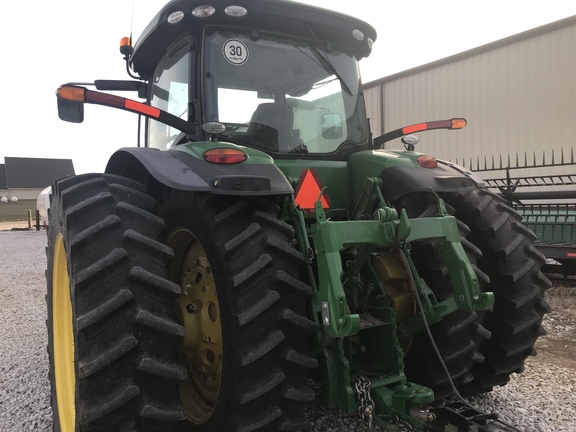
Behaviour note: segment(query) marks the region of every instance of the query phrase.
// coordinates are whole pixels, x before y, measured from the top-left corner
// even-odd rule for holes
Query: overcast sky
[[[77,173],[102,172],[109,157],[117,148],[136,145],[136,116],[119,110],[91,105],[86,107],[86,121],[81,125],[62,122],[57,117],[55,91],[60,84],[67,82],[91,82],[97,79],[128,79],[119,49],[119,40],[132,32],[135,40],[167,0],[101,0],[94,2],[75,0],[30,0],[26,2],[9,1],[0,3],[0,11],[4,24],[0,29],[0,46],[3,57],[0,78],[2,85],[2,132],[0,140],[0,164],[5,156],[18,157],[72,158]],[[363,81],[368,82],[568,17],[576,14],[576,0],[527,1],[523,0],[395,0],[308,0],[303,2],[350,14],[366,21],[376,28],[378,35],[372,55],[360,63]]]

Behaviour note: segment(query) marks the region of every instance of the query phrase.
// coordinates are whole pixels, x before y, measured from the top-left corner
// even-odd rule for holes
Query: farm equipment
[[[306,424],[305,406],[316,397],[309,381],[320,382],[322,404],[351,413],[358,410],[368,423],[392,430],[397,420],[421,430],[508,430],[491,415],[440,402],[453,394],[474,395],[507,383],[511,374],[520,372],[542,330],[541,319],[548,309],[543,296],[549,283],[540,270],[545,258],[533,248],[534,236],[520,221],[521,217],[469,170],[414,151],[417,131],[464,128],[465,119],[424,122],[372,138],[366,116],[357,61],[369,55],[377,32],[368,24],[342,14],[285,0],[209,1],[172,0],[156,15],[134,46],[125,38],[120,48],[132,80],[96,80],[92,85],[68,83],[57,89],[59,115],[64,121],[82,122],[85,104],[97,104],[134,112],[143,118],[143,146],[120,148],[110,158],[104,173],[76,175],[53,183],[48,228],[48,345],[55,431],[250,431],[295,430]],[[406,143],[406,151],[383,151],[382,143],[400,137]],[[128,99],[109,92],[134,91],[144,102]]]
[[[576,275],[576,178],[574,148],[566,153],[562,150],[556,156],[553,150],[540,156],[536,154],[502,158],[481,159],[463,161],[469,168],[483,176],[487,187],[502,196],[523,218],[523,223],[538,236],[534,244],[549,261],[542,267],[545,273],[564,275]]]

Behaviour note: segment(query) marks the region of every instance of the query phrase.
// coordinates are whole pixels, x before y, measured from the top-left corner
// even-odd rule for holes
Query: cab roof
[[[172,0],[162,8],[145,29],[136,43],[130,59],[134,71],[144,78],[150,77],[158,61],[177,37],[190,33],[200,36],[204,27],[208,25],[228,25],[285,34],[339,46],[354,53],[358,60],[370,54],[372,42],[376,40],[376,32],[373,27],[359,19],[325,9],[289,0],[207,0]],[[215,13],[207,18],[197,18],[191,13],[195,7],[208,5],[214,7]],[[240,6],[248,10],[244,17],[233,17],[225,14],[224,9],[230,6]],[[176,24],[168,24],[168,16],[177,11],[183,12],[184,18]],[[352,34],[359,30],[364,37],[360,40]]]

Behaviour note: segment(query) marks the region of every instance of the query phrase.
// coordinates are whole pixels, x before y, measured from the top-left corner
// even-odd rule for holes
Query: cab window
[[[190,52],[187,44],[175,52],[170,52],[164,56],[159,63],[152,79],[150,101],[151,105],[183,119],[188,121],[189,84]],[[171,147],[180,133],[177,129],[154,120],[149,120],[147,130],[148,146],[161,149],[166,149]]]
[[[360,83],[357,62],[352,54],[314,44],[310,42],[262,32],[255,38],[248,30],[208,27],[205,32],[203,69],[205,102],[205,120],[222,122],[228,127],[222,135],[234,142],[276,153],[331,153],[364,145],[367,140],[367,124],[363,115]]]

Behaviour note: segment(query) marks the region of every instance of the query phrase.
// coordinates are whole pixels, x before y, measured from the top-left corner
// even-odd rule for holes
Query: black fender
[[[434,168],[425,168],[418,166],[399,166],[386,168],[381,172],[379,176],[382,181],[382,193],[384,198],[393,202],[411,193],[428,191],[432,189],[438,193],[459,191],[481,187],[485,186],[483,180],[475,173],[463,167],[449,162],[438,160],[438,165]]]
[[[283,173],[273,164],[255,164],[245,163],[221,165],[210,163],[199,159],[183,151],[175,150],[162,151],[154,148],[131,147],[118,149],[109,159],[105,172],[131,178],[144,184],[149,184],[151,177],[161,184],[174,189],[192,191],[198,191],[226,195],[258,196],[271,195],[285,195],[294,193],[291,185]]]

